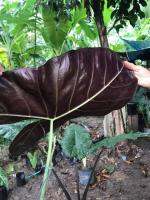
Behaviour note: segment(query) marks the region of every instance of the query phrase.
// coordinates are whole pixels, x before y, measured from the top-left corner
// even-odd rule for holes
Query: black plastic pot
[[[88,169],[78,170],[79,178],[79,182],[80,184],[85,186],[86,185],[87,185],[91,175],[92,171],[92,169],[90,168]],[[91,179],[90,184],[91,185],[95,183],[95,174],[94,174]]]
[[[6,187],[4,186],[0,186],[0,200],[7,200],[8,198],[8,191]]]
[[[27,182],[25,177],[25,173],[23,172],[18,172],[16,175],[16,182],[18,187],[25,185]]]

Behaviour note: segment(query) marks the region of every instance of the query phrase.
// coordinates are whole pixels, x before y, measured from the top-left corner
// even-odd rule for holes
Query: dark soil
[[[150,139],[141,139],[136,141],[134,146],[132,142],[130,151],[126,149],[126,153],[124,155],[120,154],[119,158],[113,153],[108,155],[108,149],[103,153],[100,159],[96,168],[96,176],[97,180],[95,184],[89,189],[87,200],[150,200]],[[10,189],[9,200],[39,200],[39,196],[42,179],[42,175],[36,177],[31,179],[25,186],[21,187],[17,187],[15,182],[15,178],[10,177]],[[70,164],[67,159],[63,159],[55,168],[58,175],[61,179],[71,196],[73,200],[77,200],[77,192],[75,178],[75,166]],[[49,178],[48,189],[47,188],[46,200],[67,200],[52,173]],[[107,172],[110,171],[105,167],[110,165],[116,167],[112,173]],[[91,157],[88,161],[88,166],[93,165],[95,157]],[[22,167],[26,174],[31,173],[24,164]],[[84,188],[83,186],[80,186],[81,195],[83,194]]]

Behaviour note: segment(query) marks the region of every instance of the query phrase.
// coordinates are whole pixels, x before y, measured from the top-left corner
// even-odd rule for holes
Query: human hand
[[[147,69],[141,66],[135,65],[127,61],[122,62],[124,63],[124,67],[125,67],[130,70],[133,71],[133,72],[135,76],[138,80],[138,84],[143,87],[150,88],[150,70]]]
[[[4,70],[1,64],[0,65],[0,77],[4,71]]]

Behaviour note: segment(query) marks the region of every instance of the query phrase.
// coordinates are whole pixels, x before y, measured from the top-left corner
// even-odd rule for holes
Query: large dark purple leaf
[[[118,58],[118,54],[107,49],[103,48],[86,48],[66,53],[61,56],[51,59],[42,66],[38,68],[28,68],[18,69],[13,71],[5,72],[1,78],[0,76],[0,114],[15,114],[19,115],[36,116],[51,118],[57,117],[70,110],[82,103],[102,89],[103,90],[98,96],[88,103],[70,114],[63,119],[68,119],[83,115],[95,115],[102,116],[107,114],[113,110],[123,107],[132,97],[137,84],[137,80],[132,73],[123,67],[122,61]],[[28,140],[33,141],[32,145],[43,136],[43,133],[36,134],[35,131],[25,134],[26,130],[20,133],[11,147],[11,152],[13,152],[13,146],[25,143],[25,147]],[[0,124],[9,123],[20,120],[23,118],[17,117],[0,116]],[[116,76],[115,80],[111,80]]]
[[[11,144],[9,148],[10,156],[10,158],[14,158],[26,152],[27,151],[31,150],[36,148],[37,142],[40,139],[45,136],[49,131],[50,126],[50,122],[46,120],[39,120],[41,121],[34,122],[28,125],[24,128],[22,130],[16,137],[14,141]],[[58,121],[54,124],[54,128],[56,128],[61,125],[66,121],[67,121],[67,117],[64,117],[64,118]]]
[[[36,147],[36,142],[42,137],[46,136],[46,134],[49,130],[49,124],[45,119],[44,121],[40,121],[32,123],[28,125],[17,135],[15,139],[11,144],[9,148],[10,154],[10,158],[13,158],[18,156],[19,155]]]

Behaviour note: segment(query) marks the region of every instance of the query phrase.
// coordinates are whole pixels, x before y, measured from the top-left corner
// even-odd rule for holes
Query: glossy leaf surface
[[[6,72],[0,78],[0,114],[13,114],[45,117],[54,119],[78,106],[100,91],[101,91],[96,97],[86,104],[61,119],[64,123],[64,121],[74,117],[91,115],[102,116],[107,114],[113,110],[123,107],[132,97],[137,85],[137,80],[132,73],[123,67],[122,61],[118,58],[118,54],[107,49],[103,48],[85,48],[74,51],[70,51],[58,57],[52,58],[43,65],[38,68],[24,68]],[[36,131],[32,131],[31,127],[29,127],[30,131],[26,131],[29,133],[24,134],[23,131],[17,136],[16,141],[11,146],[11,151],[21,143],[24,145],[23,151],[29,148],[28,142],[33,146],[43,135],[39,129]],[[0,116],[0,124],[9,123],[16,121],[23,120],[20,117],[16,118],[17,117]],[[48,131],[43,125],[43,130]],[[59,124],[59,119],[55,121]],[[43,122],[46,123],[46,128],[48,122]]]

